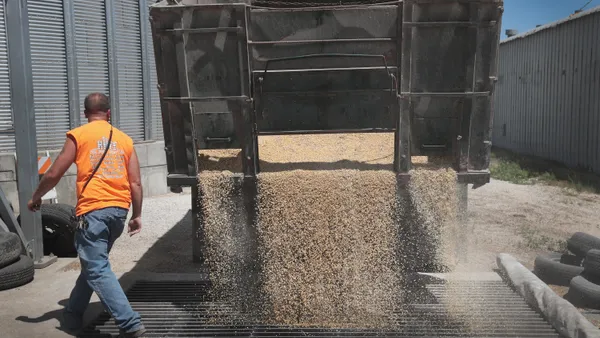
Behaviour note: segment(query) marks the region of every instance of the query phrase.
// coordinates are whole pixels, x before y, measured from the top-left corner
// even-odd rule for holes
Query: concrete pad
[[[14,181],[16,180],[16,176],[14,172],[15,171],[0,171],[0,182],[7,182]]]
[[[136,280],[201,280],[206,279],[205,269],[192,263],[192,232],[190,208],[192,202],[188,194],[171,194],[145,199],[142,216],[143,228],[141,233],[132,237],[128,236],[125,231],[121,237],[117,239],[110,254],[111,265],[122,286],[127,290]],[[35,277],[31,283],[15,289],[0,291],[0,338],[42,337],[55,338],[71,336],[59,329],[62,310],[79,274],[79,261],[73,258],[60,258],[57,262],[44,269],[35,270]],[[104,309],[94,293],[85,320],[90,321],[96,318]]]
[[[2,329],[2,337],[10,338],[15,337],[47,337],[51,338],[70,337],[70,335],[60,330],[60,324],[59,320],[62,309],[79,274],[78,270],[63,271],[64,266],[72,261],[72,259],[63,259],[45,269],[36,270],[34,280],[30,283],[21,287],[0,292],[0,303],[4,305],[0,309],[0,321]],[[88,316],[96,316],[103,310],[96,295],[92,295]]]
[[[15,171],[15,167],[16,161],[15,157],[13,153],[6,153],[8,154],[4,154],[0,155],[0,171]]]
[[[142,167],[147,167],[148,165],[148,143],[142,143],[140,144],[135,144],[134,146],[138,159],[141,168]]]
[[[164,142],[154,142],[150,144],[149,143],[147,148],[148,156],[147,161],[148,159],[148,166],[166,166],[167,161],[166,160],[165,146]]]
[[[54,338],[73,337],[60,329],[60,323],[62,310],[66,304],[73,286],[79,274],[79,270],[70,268],[75,259],[60,259],[57,263],[46,269],[36,270],[34,281],[21,287],[0,292],[0,320],[2,331],[2,338],[43,337]],[[127,290],[137,281],[141,280],[150,281],[196,281],[207,280],[207,273],[162,273],[140,272],[131,272],[127,273],[116,273],[123,288]],[[94,293],[84,319],[86,325],[94,320],[103,310],[102,304]]]
[[[166,166],[155,166],[153,167],[146,167],[141,169],[142,180],[143,188],[143,192],[145,197],[150,196],[156,196],[163,195],[169,192],[169,188],[165,178],[168,173]]]

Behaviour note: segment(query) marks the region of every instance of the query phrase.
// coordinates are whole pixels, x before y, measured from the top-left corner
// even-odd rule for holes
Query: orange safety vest
[[[80,196],[77,202],[76,211],[77,216],[96,210],[109,207],[118,207],[129,209],[131,202],[131,196],[128,172],[129,160],[133,152],[133,140],[123,132],[113,127],[113,134],[110,148],[101,165],[87,186],[82,196],[81,190],[103,154],[109,138],[111,125],[107,121],[96,120],[67,132],[67,136],[75,141],[77,149],[75,163],[77,167],[77,180],[76,185],[77,196]]]

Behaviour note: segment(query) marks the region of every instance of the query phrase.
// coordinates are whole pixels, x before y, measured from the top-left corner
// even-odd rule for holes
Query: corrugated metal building
[[[34,95],[34,103],[38,150],[48,150],[59,149],[62,145],[67,131],[86,122],[83,112],[83,100],[89,92],[99,91],[110,95],[115,125],[130,135],[135,141],[162,140],[162,128],[151,35],[148,19],[148,6],[155,0],[27,0]],[[9,72],[16,71],[8,68],[5,1],[0,1],[0,152],[13,152],[15,148],[15,139],[12,133],[12,114],[18,114],[11,110]]]
[[[501,42],[499,54],[499,74],[495,97],[493,140],[494,146],[559,162],[569,166],[583,168],[600,174],[600,6],[593,9],[571,16],[563,20],[539,27],[532,31],[512,37]]]

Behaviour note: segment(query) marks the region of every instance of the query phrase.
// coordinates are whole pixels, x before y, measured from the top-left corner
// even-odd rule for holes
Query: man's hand
[[[27,205],[29,210],[33,212],[39,210],[42,202],[41,199],[39,199],[33,200],[33,199],[29,201]]]
[[[28,202],[28,209],[33,212],[34,211],[39,210],[41,203],[41,198],[49,191],[58,184],[61,178],[74,161],[75,161],[77,149],[75,142],[72,138],[68,137],[67,138],[62,150],[54,162],[41,179],[37,188],[33,193],[32,199]]]
[[[130,236],[132,236],[140,232],[142,227],[141,217],[136,217],[138,218],[133,218],[129,221],[128,228],[129,229],[128,232]]]

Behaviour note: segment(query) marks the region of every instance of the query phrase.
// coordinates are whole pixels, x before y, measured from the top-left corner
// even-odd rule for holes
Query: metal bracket
[[[321,54],[309,54],[286,57],[265,59],[265,66],[258,80],[258,95],[255,95],[257,103],[256,113],[263,117],[263,112],[262,97],[264,93],[264,85],[268,72],[270,63],[275,63],[285,61],[304,59],[327,57],[339,57],[362,58],[370,58],[381,59],[386,72],[390,78],[391,82],[390,92],[394,100],[398,93],[398,87],[397,78],[388,65],[385,55],[371,54],[334,53],[323,53]]]
[[[57,262],[58,258],[57,256],[52,255],[50,256],[45,256],[41,257],[38,261],[34,261],[34,269],[41,269],[45,268],[54,263]]]
[[[18,222],[17,221],[13,211],[2,189],[0,187],[0,227],[5,231],[14,233],[18,235],[21,241],[22,245],[22,253],[25,253],[28,257],[33,258],[33,247],[32,245],[34,240],[27,241],[25,236]]]
[[[167,185],[170,186],[180,187],[185,186],[192,186],[196,184],[197,182],[197,178],[193,176],[191,176],[184,174],[170,174],[168,175],[167,176]]]

